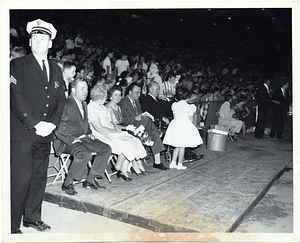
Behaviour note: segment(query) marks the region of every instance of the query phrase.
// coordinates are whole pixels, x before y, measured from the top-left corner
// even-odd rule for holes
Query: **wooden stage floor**
[[[249,133],[246,141],[240,140],[236,142],[227,142],[227,150],[223,152],[218,152],[207,150],[205,144],[194,150],[205,155],[203,159],[197,161],[186,163],[187,169],[182,171],[174,170],[162,171],[152,168],[153,160],[148,160],[145,166],[148,174],[138,176],[130,175],[133,180],[129,183],[113,175],[111,184],[104,178],[99,181],[101,185],[105,185],[108,189],[95,191],[83,188],[81,184],[74,185],[79,194],[71,197],[61,190],[61,182],[46,187],[45,200],[59,205],[58,206],[96,214],[156,232],[185,232],[218,233],[233,232],[242,220],[253,208],[265,194],[276,179],[280,177],[288,164],[293,162],[293,144],[291,140],[280,140],[276,139],[258,140],[253,138],[253,133]]]

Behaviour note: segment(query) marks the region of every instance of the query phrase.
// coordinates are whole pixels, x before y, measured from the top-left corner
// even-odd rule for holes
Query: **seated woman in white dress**
[[[126,127],[119,125],[122,123],[122,119],[121,108],[117,105],[120,101],[122,97],[122,93],[123,91],[122,87],[115,85],[108,92],[108,104],[106,104],[106,106],[110,113],[112,118],[112,121],[113,125],[119,129],[123,129]],[[140,159],[139,159],[134,162],[132,168],[131,166],[131,171],[136,174],[142,174],[146,171]],[[141,142],[140,140],[134,137],[133,137],[135,141],[134,142],[134,147],[138,149],[140,148]]]
[[[136,163],[136,160],[146,157],[146,152],[142,144],[136,142],[136,138],[131,135],[127,133],[122,131],[112,123],[111,115],[107,108],[104,105],[107,95],[106,91],[101,88],[102,87],[97,85],[93,87],[90,93],[91,99],[90,103],[88,105],[88,114],[89,122],[91,125],[91,129],[96,138],[110,145],[112,149],[112,153],[118,153],[118,160],[115,166],[118,173],[117,175],[127,181],[132,179],[128,177],[127,170],[130,162]]]

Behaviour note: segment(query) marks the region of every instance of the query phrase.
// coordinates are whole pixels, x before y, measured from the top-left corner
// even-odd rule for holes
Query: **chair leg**
[[[65,178],[65,174],[69,173],[68,172],[67,163],[71,155],[67,154],[63,154],[59,156],[58,161],[59,159],[60,168],[52,184],[54,185],[56,181],[60,178],[62,179],[62,183],[63,182]]]
[[[115,161],[116,163],[117,159],[116,155],[112,154],[109,159],[108,162],[109,165],[111,162],[112,166],[115,166]],[[107,178],[110,184],[111,182],[111,176],[115,175],[116,174],[118,173],[116,172],[108,173],[107,169],[105,169],[105,175]]]

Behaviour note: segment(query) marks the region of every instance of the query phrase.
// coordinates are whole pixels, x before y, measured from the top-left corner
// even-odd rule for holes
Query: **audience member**
[[[158,96],[160,92],[160,88],[158,83],[154,81],[153,81],[148,84],[148,93],[145,97],[141,96],[140,99],[141,107],[143,112],[149,112],[154,118],[154,124],[155,124],[157,128],[166,128],[169,123],[170,123],[171,109],[169,103],[165,101],[158,98]]]
[[[147,75],[148,76],[148,80],[147,85],[152,81],[156,81],[159,84],[160,92],[158,97],[163,99],[164,98],[163,91],[163,86],[162,79],[159,74],[159,64],[156,62],[152,62],[149,68],[149,71]]]
[[[19,48],[19,46],[15,46],[12,50],[10,54],[10,61],[14,59],[19,57],[26,56],[27,54],[27,52],[25,48],[20,46]]]
[[[68,97],[70,95],[70,91],[69,87],[70,83],[74,80],[74,77],[76,73],[76,67],[75,63],[67,61],[65,63],[64,61],[62,73],[63,74],[64,84],[65,96]]]
[[[88,87],[86,82],[81,78],[77,78],[71,82],[71,94],[67,99],[64,108],[63,114],[57,131],[55,131],[54,148],[57,155],[63,153],[72,154],[73,160],[69,168],[67,175],[61,189],[71,196],[77,194],[73,184],[73,180],[80,181],[83,179],[84,171],[89,162],[92,161],[92,166],[90,169],[86,179],[83,183],[83,187],[97,190],[101,188],[104,189],[106,187],[100,186],[96,178],[98,176],[103,176],[107,166],[108,160],[111,154],[111,150],[110,146],[95,138],[88,124],[88,118],[87,105],[85,101],[88,93]],[[93,159],[93,153],[96,154]]]
[[[127,181],[132,179],[128,177],[127,170],[130,161],[132,163],[132,167],[134,172],[139,173],[146,171],[145,170],[140,160],[141,159],[147,156],[146,152],[142,144],[138,139],[127,133],[122,131],[119,127],[114,125],[110,111],[104,106],[107,96],[107,92],[100,87],[102,86],[95,85],[91,91],[91,100],[88,106],[88,115],[91,126],[92,133],[96,136],[95,137],[111,146],[113,152],[116,150],[121,152],[118,156],[118,160],[116,166],[117,171],[118,169],[118,176],[122,178]]]
[[[140,72],[147,73],[148,69],[148,65],[145,62],[145,58],[144,56],[140,56],[139,61],[134,65],[133,69],[136,69],[140,71]]]
[[[116,76],[120,76],[123,71],[127,71],[129,74],[130,70],[130,67],[128,59],[126,54],[122,53],[121,58],[116,61],[115,66],[115,72]]]
[[[111,59],[115,58],[114,57],[114,52],[109,50],[108,52],[107,50],[107,55],[105,59],[104,58],[103,63],[102,65],[105,71],[105,74],[112,74],[112,66]]]
[[[81,54],[82,50],[82,47],[84,43],[83,44],[83,40],[80,32],[79,31],[74,41],[74,50],[77,55]]]
[[[221,106],[219,111],[218,112],[218,125],[224,126],[229,128],[229,130],[228,134],[230,139],[232,139],[236,140],[236,133],[239,133],[242,127],[243,123],[243,122],[234,118],[233,119],[234,110],[231,109],[231,103],[233,99],[231,94],[227,94],[225,97],[225,101]]]
[[[163,95],[168,98],[169,101],[173,99],[174,96],[176,91],[176,87],[178,82],[176,78],[176,73],[175,75],[174,71],[171,71],[167,73],[166,80],[168,81],[163,82]]]
[[[245,140],[246,130],[246,121],[245,123],[246,118],[250,115],[250,111],[247,106],[247,99],[245,95],[242,95],[237,99],[237,103],[233,108],[235,112],[234,117],[242,121],[243,123],[241,131],[240,136],[243,140]]]
[[[75,46],[74,40],[74,36],[72,35],[71,35],[66,39],[65,43],[66,41],[66,49],[69,51],[74,50]]]
[[[154,162],[153,167],[163,170],[167,169],[161,162],[160,158],[160,154],[165,148],[160,138],[160,132],[159,132],[151,119],[143,113],[142,114],[141,106],[138,100],[140,96],[141,90],[140,86],[135,83],[131,83],[127,89],[128,93],[125,97],[121,99],[119,105],[121,109],[123,119],[122,124],[126,126],[130,124],[134,125],[138,128],[141,124],[145,127],[145,131],[148,132],[151,138],[155,142],[151,148],[154,155]]]

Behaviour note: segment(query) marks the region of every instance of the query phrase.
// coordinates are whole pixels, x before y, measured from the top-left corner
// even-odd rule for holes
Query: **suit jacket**
[[[151,95],[147,94],[145,97],[141,97],[140,99],[141,107],[143,112],[147,111],[153,116],[156,121],[157,119],[161,121],[163,117],[168,117],[165,104],[164,101],[158,98],[155,100]]]
[[[120,106],[123,119],[122,124],[126,126],[133,123],[135,120],[136,113],[134,108],[129,97],[127,95],[125,98],[124,96],[118,104]],[[137,109],[137,113],[142,115],[142,111],[141,106],[138,100],[136,101],[135,101]]]
[[[219,125],[228,125],[231,121],[235,121],[236,119],[232,117],[234,113],[234,112],[231,108],[229,102],[225,101],[221,106],[218,112],[219,113],[218,122]]]
[[[89,126],[87,112],[87,106],[86,102],[82,102],[83,106],[84,114],[84,119],[82,116],[78,106],[74,98],[71,95],[66,101],[61,119],[58,129],[55,131],[54,148],[57,155],[61,154],[65,149],[68,146],[72,145],[73,141],[84,134],[85,135],[91,134],[92,132]]]
[[[283,95],[281,88],[280,88],[276,90],[272,96],[272,100],[278,101],[281,103],[279,104],[272,103],[272,107],[275,112],[287,112],[289,107],[290,102],[289,101],[289,94],[287,89],[285,92],[285,98]]]
[[[267,90],[267,89],[263,83],[259,88],[258,90],[257,97],[257,102],[258,106],[260,106],[266,109],[269,107],[270,101],[270,96]]]
[[[64,88],[64,83],[61,70],[59,67],[50,60],[48,60],[49,64],[49,83],[46,79],[40,66],[33,54],[30,54],[26,56],[14,59],[10,63],[10,126],[11,140],[23,141],[40,142],[44,143],[52,141],[53,135],[51,134],[46,137],[42,137],[35,134],[34,126],[41,121],[51,122],[58,127],[63,110],[65,101]]]

